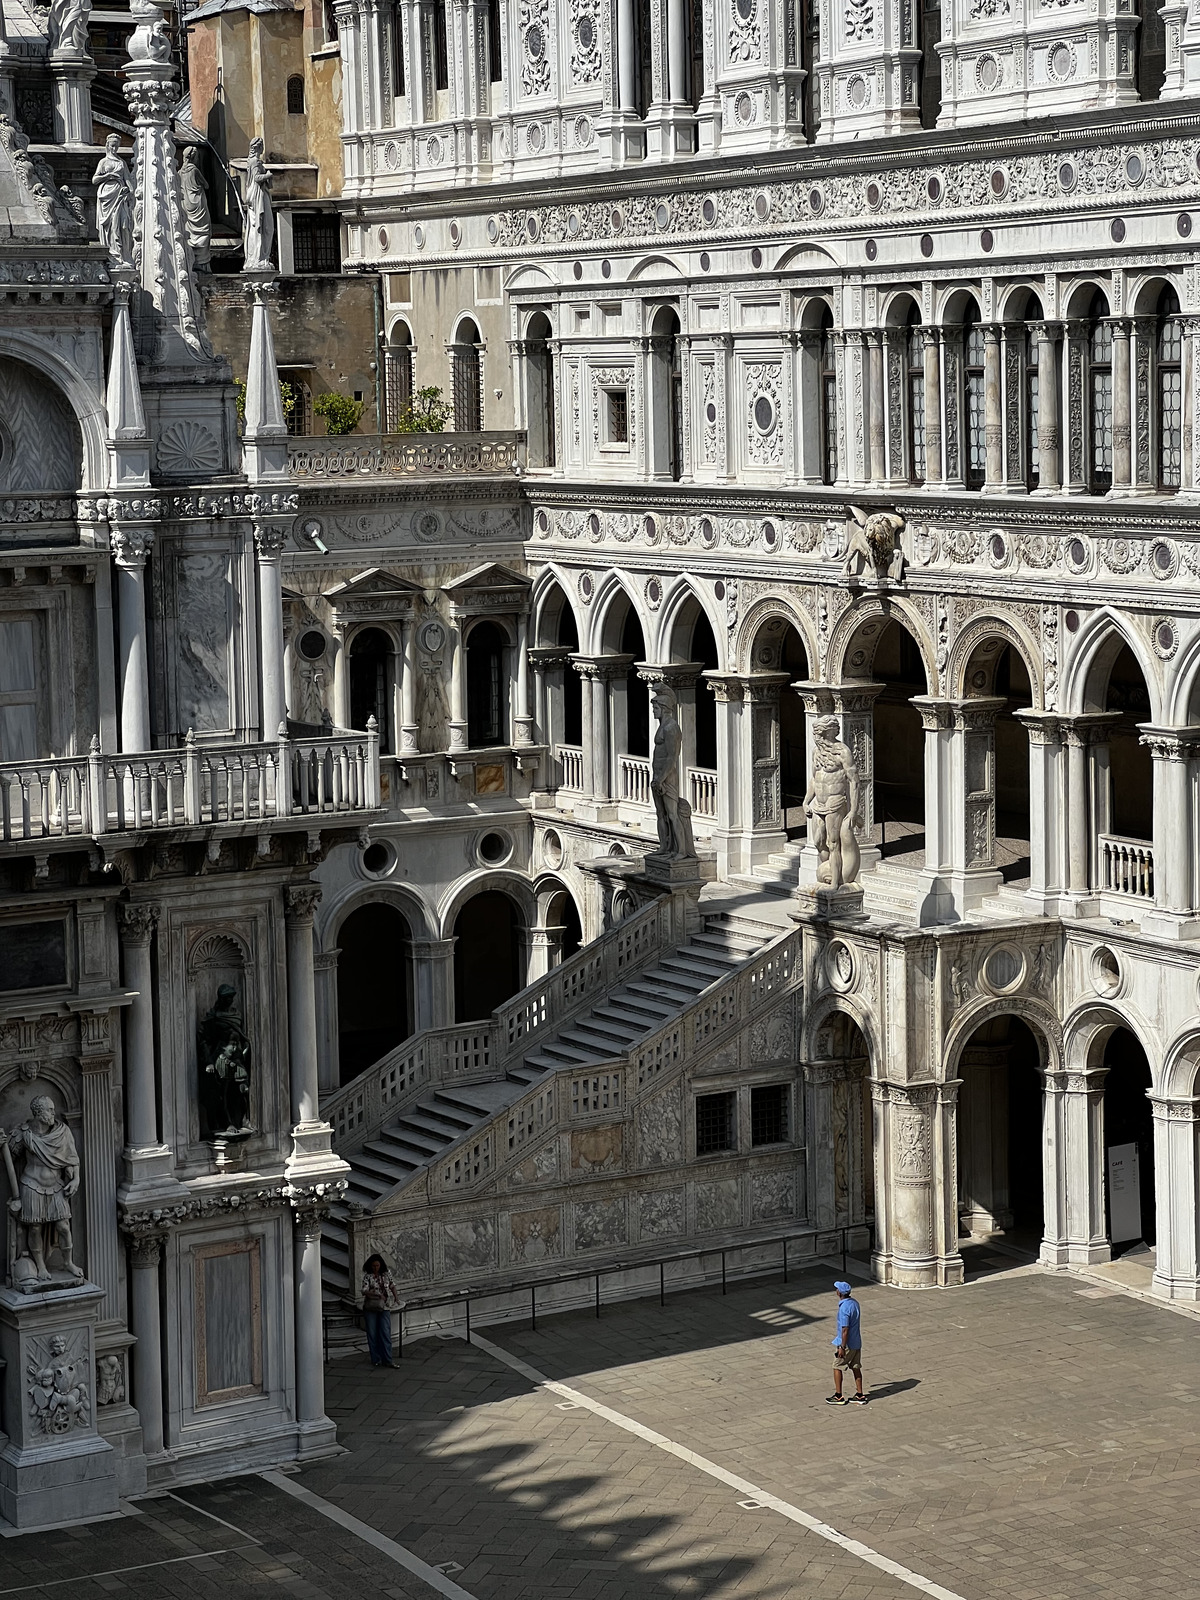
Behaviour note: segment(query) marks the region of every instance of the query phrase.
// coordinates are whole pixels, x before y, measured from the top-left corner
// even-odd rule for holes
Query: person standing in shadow
[[[400,1304],[399,1296],[390,1273],[382,1256],[374,1252],[364,1264],[362,1282],[362,1305],[372,1366],[392,1366],[392,1306]]]

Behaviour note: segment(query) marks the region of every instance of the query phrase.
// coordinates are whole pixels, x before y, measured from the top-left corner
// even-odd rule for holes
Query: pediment
[[[407,614],[413,609],[416,599],[422,592],[420,586],[403,577],[379,568],[371,568],[326,590],[323,597],[336,611],[346,614],[367,615]]]
[[[509,590],[516,588],[528,591],[532,587],[530,579],[497,563],[488,563],[446,583],[442,588],[453,598],[458,598],[470,593],[502,589]]]

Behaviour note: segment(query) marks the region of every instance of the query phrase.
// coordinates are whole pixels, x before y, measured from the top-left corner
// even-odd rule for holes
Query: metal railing
[[[88,755],[0,765],[0,841],[15,842],[226,823],[248,822],[372,809],[380,805],[378,733],[339,730],[317,738],[288,738],[253,744],[202,744],[190,733],[183,749],[105,755],[95,739]]]
[[[394,476],[519,475],[525,460],[525,433],[499,430],[474,433],[456,432],[421,434],[321,436],[293,436],[288,442],[290,472],[299,479]]]
[[[648,759],[622,753],[618,758],[620,799],[648,807],[652,804],[651,787],[651,767]]]
[[[1101,886],[1103,891],[1127,897],[1150,900],[1154,899],[1154,852],[1152,843],[1113,835],[1100,835],[1098,841],[1099,846]]]
[[[490,1019],[447,1028],[427,1030],[409,1039],[322,1102],[321,1116],[332,1125],[334,1150],[353,1149],[376,1132],[408,1102],[437,1084],[479,1082],[503,1077],[508,1065],[522,1057],[538,1040],[586,1009],[652,960],[660,950],[669,921],[669,906],[661,899],[621,923],[615,930],[577,952],[494,1011]]]
[[[537,1329],[537,1291],[564,1284],[594,1280],[594,1311],[598,1320],[603,1306],[601,1288],[602,1278],[639,1271],[659,1271],[659,1305],[665,1307],[667,1292],[666,1268],[672,1264],[719,1256],[721,1261],[721,1293],[728,1293],[728,1255],[738,1252],[779,1248],[782,1283],[790,1281],[789,1245],[798,1240],[812,1241],[812,1250],[803,1257],[804,1267],[829,1256],[841,1255],[841,1270],[844,1276],[852,1249],[851,1236],[867,1235],[868,1249],[874,1238],[874,1218],[866,1218],[862,1222],[831,1228],[811,1227],[719,1245],[703,1246],[656,1257],[614,1261],[478,1289],[469,1288],[405,1300],[398,1306],[397,1349],[402,1358],[407,1313],[444,1307],[464,1308],[466,1340],[471,1342],[472,1304],[505,1297],[529,1295],[531,1332]],[[739,1278],[764,1277],[771,1269],[766,1267],[737,1274]]]
[[[715,770],[696,768],[687,768],[687,786],[689,803],[694,816],[709,819],[717,819],[718,775]]]

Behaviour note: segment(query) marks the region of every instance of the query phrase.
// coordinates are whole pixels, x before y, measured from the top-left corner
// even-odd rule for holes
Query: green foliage
[[[296,388],[290,383],[280,379],[279,384],[281,403],[286,423],[290,424],[292,416],[299,399]],[[234,378],[235,404],[239,427],[244,427],[246,402],[247,384],[244,379]]]
[[[334,390],[317,396],[313,401],[313,412],[325,420],[327,433],[332,436],[348,435],[358,424],[364,412],[364,404]]]
[[[395,431],[399,433],[439,433],[445,430],[447,422],[452,418],[452,405],[443,399],[442,389],[436,385],[418,390],[395,425]]]

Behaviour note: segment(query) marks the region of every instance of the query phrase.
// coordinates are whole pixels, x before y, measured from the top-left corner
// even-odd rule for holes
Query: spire
[[[202,307],[193,276],[171,120],[175,79],[164,13],[172,0],[132,0],[131,13],[138,25],[129,41],[124,93],[136,126],[135,182],[136,194],[135,226],[137,263],[142,288],[157,311],[152,361],[158,366],[210,361],[213,353],[204,331]]]
[[[110,460],[110,489],[149,485],[149,443],[137,367],[130,313],[130,300],[137,278],[133,268],[113,266],[110,270],[114,285],[111,350],[107,384],[108,445]]]
[[[288,479],[287,433],[280,392],[269,304],[276,288],[274,269],[269,267],[261,271],[246,270],[244,276],[250,279],[253,298],[252,326],[247,378],[243,438],[244,471],[251,482],[280,481]]]

